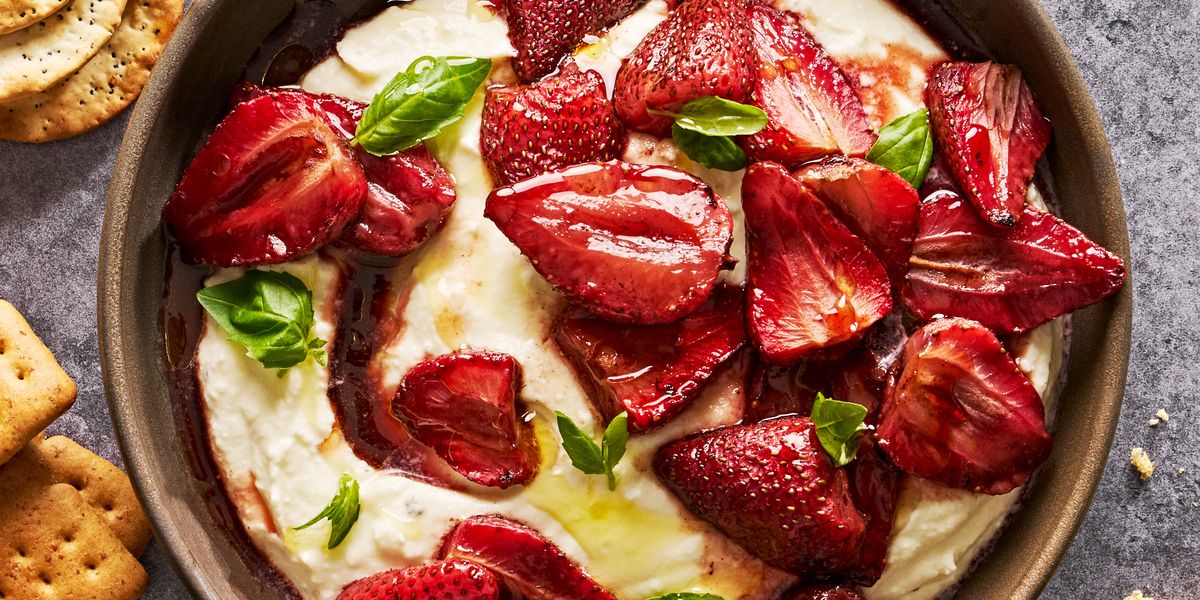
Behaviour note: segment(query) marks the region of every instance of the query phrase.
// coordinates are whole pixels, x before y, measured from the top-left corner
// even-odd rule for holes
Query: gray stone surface
[[[1176,600],[1200,597],[1200,424],[1196,404],[1200,375],[1193,364],[1200,353],[1200,303],[1197,296],[1200,262],[1200,74],[1197,30],[1200,26],[1200,4],[1195,0],[1047,0],[1046,4],[1080,64],[1095,95],[1111,139],[1130,218],[1136,298],[1134,344],[1127,395],[1119,431],[1099,494],[1077,539],[1044,598],[1117,599],[1138,587],[1154,597]],[[104,401],[96,351],[95,313],[96,257],[104,194],[124,124],[124,118],[80,138],[43,147],[0,144],[0,296],[13,301],[26,315],[79,384],[79,402],[51,431],[70,435],[110,460],[119,461]],[[145,560],[152,579],[147,599],[185,599],[186,593],[157,548],[152,548]],[[1157,475],[1147,483],[1139,482],[1127,464],[1132,446],[1144,446],[1159,463]],[[1162,406],[1172,415],[1171,421],[1151,429],[1145,422]]]

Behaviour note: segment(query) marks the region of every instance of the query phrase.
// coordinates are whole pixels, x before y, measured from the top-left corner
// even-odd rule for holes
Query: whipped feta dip
[[[728,374],[712,383],[688,410],[657,431],[630,439],[627,457],[616,467],[620,485],[610,492],[603,478],[586,476],[572,467],[553,428],[553,411],[562,411],[586,430],[599,427],[582,387],[550,338],[551,321],[564,301],[482,213],[492,185],[478,148],[483,96],[481,90],[462,118],[427,145],[454,179],[459,199],[444,229],[395,269],[408,294],[400,332],[379,357],[385,389],[395,389],[408,369],[427,357],[470,347],[512,354],[524,368],[523,400],[532,412],[542,457],[539,473],[530,485],[503,491],[465,484],[471,493],[450,490],[377,469],[356,457],[337,427],[328,395],[330,370],[310,360],[278,376],[250,358],[208,317],[197,351],[198,373],[213,452],[228,492],[253,543],[290,580],[303,598],[334,599],[347,583],[376,572],[429,562],[454,520],[478,514],[502,514],[534,526],[621,600],[637,600],[668,592],[709,592],[728,599],[769,600],[792,583],[793,577],[763,564],[683,507],[658,480],[649,465],[655,449],[671,439],[737,421],[743,401],[741,383]],[[515,56],[504,22],[474,0],[418,0],[391,8],[345,34],[334,53],[301,80],[303,89],[368,102],[393,76],[422,55],[448,55],[502,59]],[[898,505],[887,568],[879,582],[864,593],[872,600],[933,598],[954,586],[1002,526],[1022,492],[990,497],[908,478]],[[868,115],[878,126],[921,106],[927,67],[947,57],[940,45],[887,0],[778,0],[779,7],[797,13],[812,33],[861,85]],[[610,88],[622,61],[668,12],[666,0],[653,0],[576,52],[580,68],[598,70]],[[744,260],[744,237],[740,206],[741,173],[710,171],[691,162],[668,141],[635,134],[625,158],[632,162],[674,164],[701,177],[728,203],[736,222],[733,254]],[[272,268],[295,274],[314,292],[315,336],[334,344],[345,274],[331,258],[311,256]],[[1063,325],[1058,320],[1029,333],[1015,355],[1045,401],[1053,398],[1063,350]],[[360,485],[361,516],[344,543],[326,550],[327,528],[293,529],[323,510],[343,472],[353,475]],[[244,270],[228,269],[213,274],[206,286],[236,279]],[[722,276],[736,282],[744,278],[744,265]]]

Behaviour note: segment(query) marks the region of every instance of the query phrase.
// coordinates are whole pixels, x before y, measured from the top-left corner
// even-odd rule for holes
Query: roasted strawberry
[[[571,61],[559,73],[532,85],[489,88],[487,94],[481,131],[481,144],[485,161],[495,181],[500,185],[507,185],[556,169],[580,163],[616,159],[622,153],[624,136],[607,95],[602,77],[595,70],[582,71]]]
[[[1122,259],[1089,240],[1082,232],[1052,215],[1025,205],[1020,223],[1008,230],[991,227],[954,194],[942,193],[930,198],[921,206],[918,231],[904,294],[906,306],[922,320],[941,314],[974,319],[1000,333],[1025,331],[1076,309],[1096,303],[1119,290],[1128,276]]]
[[[508,25],[510,40],[518,53],[512,68],[523,82],[532,82],[555,71],[561,60],[572,52],[588,35],[615,24],[645,2],[645,0],[598,0],[586,2],[575,0],[499,0],[498,5]]]
[[[498,600],[500,596],[500,587],[495,575],[483,566],[467,560],[450,560],[378,573],[353,582],[344,588],[336,600]]]
[[[697,310],[710,295],[720,270],[726,266],[733,232],[732,219],[727,207],[704,182],[675,168],[612,162],[575,165],[491,192],[484,214],[527,256],[535,268],[564,296],[600,317],[620,322],[646,324],[672,322]]]
[[[806,417],[783,417],[751,425],[740,425],[704,432],[668,443],[657,451],[652,464],[661,480],[697,515],[707,520],[749,552],[772,565],[795,574],[824,576],[847,567],[855,560],[863,539],[864,523],[851,498],[846,471],[835,468],[819,442],[812,421]]]
[[[503,578],[509,589],[519,597],[542,600],[615,600],[614,596],[605,590],[549,540],[527,525],[498,516],[475,516],[464,520],[455,526],[443,541],[438,558],[467,560],[486,566]]]
[[[785,594],[783,600],[864,600],[864,597],[852,588],[844,585],[827,583],[815,583],[811,584],[804,584],[790,590]]]
[[[764,359],[773,364],[792,364],[815,351],[858,338],[875,322],[891,311],[892,301],[886,270],[865,244],[840,222],[827,207],[777,163],[757,163],[746,172],[742,188],[748,248],[748,321],[751,337]]]
[[[992,332],[978,322],[957,318],[937,319],[916,332],[908,342],[899,369],[887,389],[877,433],[879,445],[891,462],[906,472],[948,486],[989,494],[1004,494],[1021,485],[1049,456],[1052,440],[1045,427],[1043,404],[1037,392]]]
[[[926,94],[935,139],[960,188],[985,218],[994,225],[1008,227],[1015,225],[1021,217],[1028,186],[1036,166],[1050,140],[1051,126],[1042,114],[1027,83],[1016,66],[990,63],[945,62],[933,68]]]
[[[674,323],[655,325],[622,325],[599,319],[580,309],[570,310],[554,329],[554,339],[589,391],[590,395],[606,422],[622,412],[628,413],[628,428],[634,432],[643,432],[662,424],[677,415],[697,397],[719,367],[728,361],[745,343],[745,332],[742,319],[743,291],[739,288],[723,286],[717,289],[712,300],[700,310]]]
[[[853,156],[863,156],[870,150],[876,138],[856,91],[838,65],[793,17],[770,6],[765,2],[754,2],[751,12],[752,43],[758,58],[758,70],[750,100],[752,104],[764,110],[769,118],[768,126],[758,133],[740,139],[750,160],[778,162],[790,167],[824,156],[838,153]]]
[[[895,512],[900,490],[902,473],[884,459],[876,445],[869,436],[864,435],[861,440],[856,459],[847,466],[852,497],[857,508],[863,516],[865,527],[863,543],[857,560],[838,575],[862,585],[873,585],[880,577],[885,567]],[[847,401],[858,401],[845,397],[839,397]]]
[[[405,376],[392,405],[394,414],[405,423],[418,440],[430,447],[454,469],[472,481],[481,485],[503,488],[528,482],[535,476],[539,457],[532,428],[524,418],[524,408],[517,395],[521,387],[521,367],[512,356],[488,351],[463,351],[429,359],[412,368]]]
[[[755,423],[783,415],[807,415],[811,413],[813,403],[818,392],[830,395],[830,372],[825,363],[818,361],[803,361],[793,366],[777,366],[768,364],[755,354],[746,373],[746,401],[743,423]]]
[[[898,286],[903,282],[912,248],[920,202],[916,190],[900,176],[885,168],[858,158],[834,157],[806,166],[797,172],[796,176],[839,217],[848,228],[864,241],[886,268],[893,283]]]
[[[193,160],[164,210],[164,219],[192,260],[222,267],[286,262],[312,251],[334,239],[359,212],[367,190],[366,176],[345,142],[329,125],[322,110],[310,99],[294,95],[261,97],[239,105],[222,121]]]
[[[756,71],[755,57],[747,41],[750,35],[748,12],[751,0],[689,0],[671,12],[668,18],[647,35],[619,70],[614,87],[614,102],[618,115],[632,129],[665,138],[674,120],[653,111],[676,111],[689,101],[706,96],[717,96],[740,103],[747,100]]]

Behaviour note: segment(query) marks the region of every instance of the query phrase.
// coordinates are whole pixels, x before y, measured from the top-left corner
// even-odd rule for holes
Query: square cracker
[[[75,489],[68,484],[57,484],[50,487],[31,490],[0,504],[0,596],[6,600],[132,600],[139,597],[146,587],[147,575],[140,563],[132,556]]]
[[[37,337],[20,313],[8,302],[0,299],[0,464],[4,463],[71,406],[76,396],[75,384],[58,364],[52,354]]]

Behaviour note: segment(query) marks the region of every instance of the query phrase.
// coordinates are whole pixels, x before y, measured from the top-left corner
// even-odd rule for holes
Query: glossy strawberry
[[[756,424],[732,426],[704,432],[666,444],[657,451],[652,465],[662,481],[696,514],[705,519],[754,555],[776,567],[798,575],[825,576],[854,562],[863,539],[864,523],[851,498],[846,471],[835,468],[817,439],[814,424],[806,417],[783,417]]]
[[[943,193],[930,198],[921,207],[918,232],[904,294],[906,306],[919,318],[928,319],[939,314],[971,318],[1001,333],[1025,331],[1076,309],[1096,303],[1119,290],[1128,275],[1122,259],[1094,243],[1080,231],[1054,216],[1025,205],[1020,223],[1008,230],[991,227],[970,207],[955,195]]]
[[[337,600],[497,600],[501,597],[499,584],[495,575],[487,569],[475,563],[464,560],[450,560],[383,572],[352,582],[338,595]]]
[[[828,583],[813,583],[809,584],[803,584],[789,591],[784,595],[783,600],[864,600],[864,597],[851,587],[845,585]]]
[[[732,236],[732,218],[725,204],[700,180],[674,168],[613,162],[576,165],[493,191],[488,199],[484,214],[527,256],[535,268],[568,299],[600,317],[621,322],[647,324],[672,322],[697,310],[710,295],[720,270],[725,267]]]
[[[622,412],[628,413],[628,428],[634,432],[643,432],[664,423],[684,410],[701,392],[717,370],[744,345],[746,336],[742,320],[742,288],[721,286],[704,308],[674,323],[655,325],[622,325],[599,319],[579,309],[570,310],[554,329],[554,339],[589,391],[589,395],[606,422]]]
[[[793,366],[777,366],[766,363],[756,353],[746,372],[746,403],[743,419],[743,423],[755,423],[783,415],[810,415],[817,392],[832,395],[830,388],[830,373],[826,364],[820,361],[803,361]]]
[[[1052,128],[1040,111],[1029,87],[1016,66],[991,63],[945,62],[933,68],[925,95],[936,140],[960,188],[985,218],[994,225],[1008,227],[1015,225],[1021,217],[1027,189],[1037,163],[1049,143]]]
[[[927,324],[910,338],[897,373],[888,386],[877,434],[879,445],[891,462],[906,472],[951,487],[990,494],[1004,494],[1021,485],[1049,456],[1052,440],[1045,428],[1043,405],[1037,392],[992,332],[975,321],[949,317]]]
[[[746,172],[742,189],[748,248],[748,321],[751,337],[764,359],[773,364],[792,364],[818,350],[859,338],[875,322],[891,311],[892,303],[887,273],[862,240],[849,231],[822,202],[777,163],[757,163]]]
[[[430,447],[454,469],[472,481],[481,485],[503,488],[528,482],[535,476],[539,458],[532,428],[524,417],[524,408],[517,395],[521,387],[521,369],[519,363],[509,355],[485,351],[463,351],[433,358],[416,365],[405,375],[392,406],[394,414],[403,421],[418,440]]]
[[[193,261],[224,267],[284,262],[302,256],[333,240],[358,213],[368,189],[364,172],[343,140],[329,125],[322,110],[310,99],[291,95],[262,97],[239,105],[222,121],[193,160],[164,210],[164,219]]]
[[[560,72],[535,84],[524,86],[493,87],[487,90],[481,134],[481,144],[486,164],[498,185],[507,185],[563,167],[585,162],[611,160],[619,157],[623,148],[624,136],[607,95],[603,78],[595,70],[581,71],[573,62],[566,64]]]
[[[838,575],[862,585],[872,585],[877,582],[886,566],[886,558],[891,539],[892,528],[901,485],[902,473],[888,462],[881,454],[873,440],[865,434],[860,443],[856,459],[847,466],[851,492],[855,505],[863,516],[865,527],[864,540],[857,559]],[[839,395],[838,400],[857,401],[863,397],[853,398]]]
[[[475,516],[464,520],[455,526],[443,541],[438,558],[468,560],[487,567],[503,578],[508,588],[518,597],[541,600],[615,600],[614,596],[604,589],[556,546],[535,530],[521,523],[498,516]]]
[[[669,17],[647,35],[619,70],[614,87],[614,104],[621,119],[632,129],[664,137],[668,135],[673,121],[670,117],[655,114],[651,111],[676,111],[689,101],[706,96],[717,96],[739,102],[747,100],[756,71],[755,57],[747,41],[750,35],[748,12],[751,0],[688,0],[670,13]]]
[[[531,82],[554,72],[562,60],[584,41],[587,34],[597,32],[616,23],[646,1],[644,0],[597,0],[586,2],[575,0],[498,0],[498,5],[508,24],[509,38],[518,54],[513,63],[513,69],[522,81]]]
[[[803,167],[795,175],[842,220],[848,228],[864,241],[886,268],[893,283],[900,286],[908,266],[920,203],[916,190],[900,176],[885,168],[858,158],[834,157]]]
[[[768,126],[759,133],[740,139],[750,160],[778,162],[790,167],[831,154],[862,156],[869,151],[876,138],[857,93],[841,69],[826,52],[793,17],[762,2],[755,2],[751,12],[752,42],[759,61],[750,103],[764,110],[769,118]]]

